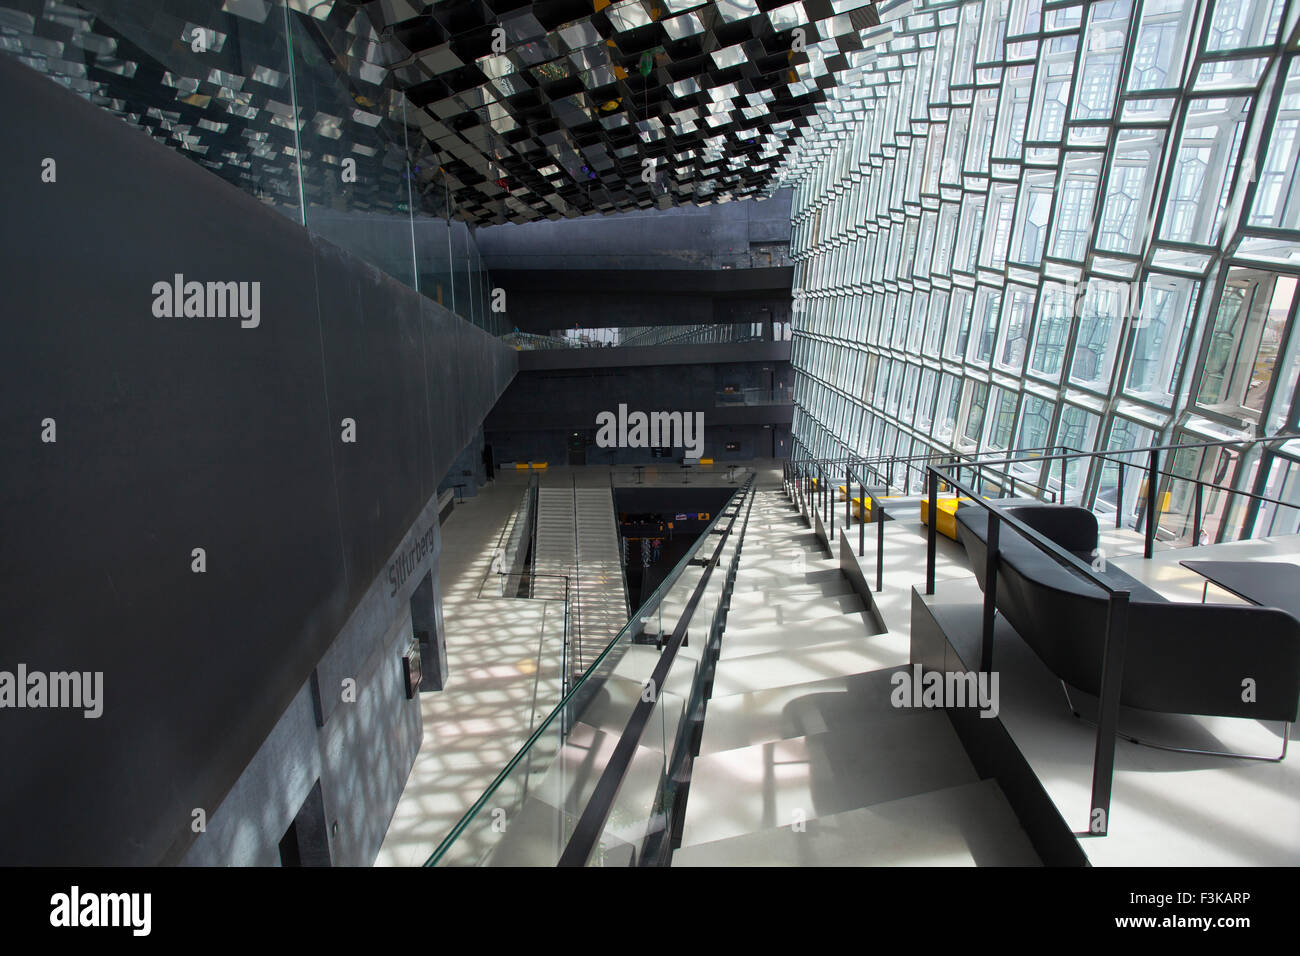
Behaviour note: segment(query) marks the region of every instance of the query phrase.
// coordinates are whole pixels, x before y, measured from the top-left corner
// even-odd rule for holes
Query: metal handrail
[[[982,626],[980,670],[986,674],[992,671],[1000,527],[1004,522],[1058,563],[1082,575],[1107,595],[1107,625],[1104,640],[1089,819],[1086,834],[1105,837],[1108,832],[1120,697],[1127,641],[1127,623],[1130,595],[1128,590],[1114,587],[1089,564],[1058,545],[991,501],[979,497],[973,489],[932,465],[927,471],[929,509],[932,517],[937,507],[939,481],[944,481],[988,512],[984,598]],[[927,531],[926,595],[934,595],[937,540],[937,521],[931,519]]]
[[[581,814],[559,860],[559,866],[584,866],[596,845],[653,711],[659,705],[662,688],[678,652],[685,641],[688,625],[696,610],[739,516],[738,508],[731,516],[667,642],[647,684],[651,691],[648,697],[643,693],[634,709]],[[752,475],[740,493],[747,498],[753,483]]]
[[[1071,569],[1101,589],[1107,595],[1107,624],[1103,647],[1089,822],[1086,833],[1105,837],[1108,831],[1118,720],[1127,638],[1127,621],[1130,591],[1114,587],[1089,563],[1082,560],[991,501],[981,498],[974,490],[937,466],[927,466],[927,498],[931,516],[935,514],[941,480],[988,513],[980,670],[988,673],[992,665],[1000,526],[1004,522],[1059,564]],[[1290,441],[1300,436],[1288,434],[1263,438],[1163,444],[1121,451],[1126,454],[1147,453],[1145,558],[1152,558],[1156,521],[1155,517],[1160,454],[1185,449],[1261,444]],[[935,594],[937,542],[937,521],[931,520],[927,529],[926,596]],[[1081,452],[1065,449],[1061,454],[1043,456],[1045,460],[1066,460],[1107,457],[1108,452]],[[1014,463],[1015,458],[980,463],[985,466]]]
[[[908,474],[914,469],[923,473],[923,468],[916,464],[944,460],[958,462],[964,466],[982,464],[981,455],[1005,455],[1011,453],[1032,456],[1041,460],[1042,453],[1064,448],[1065,446],[1054,444],[1027,448],[980,452],[937,452],[908,456],[881,455],[867,456],[846,456],[823,458],[808,454],[802,456],[792,455],[789,460],[795,463],[818,463],[822,465],[853,465],[867,467],[889,486],[893,485],[893,473],[895,466],[902,465]],[[878,463],[886,466],[884,474],[877,468]],[[1022,479],[1018,479],[1021,483],[1034,487]]]
[[[637,620],[634,616],[607,644],[546,718],[541,721],[533,732],[425,861],[424,866],[436,865],[484,808],[498,789],[531,752],[533,748],[558,718],[563,728],[569,710],[587,688],[587,683],[606,661]],[[692,551],[688,553],[663,580],[642,607],[663,599],[680,578],[681,574],[689,565]],[[719,514],[715,516],[700,537],[704,540],[720,522],[727,507],[749,492],[755,480],[752,472],[745,484],[737,489]]]

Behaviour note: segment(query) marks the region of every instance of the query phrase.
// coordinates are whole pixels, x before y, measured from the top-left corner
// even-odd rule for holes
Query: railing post
[[[1060,494],[1059,503],[1064,505],[1066,500],[1067,460],[1062,452],[1060,471]]]
[[[1088,831],[1092,835],[1106,836],[1108,829],[1115,754],[1115,744],[1126,650],[1129,595],[1128,591],[1116,591],[1110,595],[1103,655],[1092,787],[1091,810]]]
[[[1194,518],[1192,532],[1192,547],[1198,546],[1200,542],[1200,533],[1203,510],[1203,484],[1199,479],[1196,483],[1196,487],[1194,511]]]
[[[1122,514],[1124,499],[1124,491],[1125,463],[1121,460],[1118,464],[1118,480],[1116,496],[1116,505],[1115,528],[1120,529],[1122,525]]]
[[[876,583],[876,590],[879,594],[883,589],[884,534],[883,506],[873,505],[873,512],[880,510],[875,516],[877,527]]]
[[[935,567],[937,540],[936,536],[937,519],[938,474],[932,467],[926,472],[929,485],[928,494],[927,558],[926,563],[926,595],[933,595],[935,588]]]
[[[1156,508],[1158,475],[1158,462],[1159,454],[1156,449],[1152,449],[1149,454],[1146,501],[1146,522],[1144,552],[1144,557],[1149,560],[1153,555],[1157,524]]]
[[[866,515],[866,503],[867,499],[865,489],[865,484],[864,480],[860,480],[859,487],[859,503],[860,507],[859,536],[859,542],[858,557],[864,556],[864,546]],[[874,500],[873,502],[873,513],[874,511]]]
[[[846,467],[845,517],[844,525],[846,534],[851,530],[851,506],[852,502],[851,485],[851,470]]]
[[[834,506],[833,495],[833,486],[828,483],[827,492],[827,505],[829,525],[829,536],[832,546],[835,539],[835,520],[836,510]]]
[[[992,663],[996,605],[997,577],[999,557],[1000,517],[996,512],[990,509],[988,515],[986,538],[986,551],[980,670],[985,673],[991,672]]]

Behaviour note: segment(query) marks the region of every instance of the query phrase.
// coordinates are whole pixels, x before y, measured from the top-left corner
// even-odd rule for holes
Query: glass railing
[[[532,543],[539,479],[537,475],[532,475],[517,505],[504,526],[494,549],[489,572],[480,591],[480,596],[511,597],[519,594],[522,581],[527,572],[526,560]]]
[[[688,748],[691,715],[703,692],[702,676],[710,653],[714,653],[750,501],[752,479],[739,489],[645,604],[608,645],[427,860],[426,865],[622,865],[660,862],[667,851],[671,819],[683,807],[672,774]]]
[[[456,208],[456,183],[441,168],[420,128],[430,119],[387,80],[388,65],[408,55],[360,9],[303,0],[197,5],[194,24],[179,15],[160,15],[155,5],[134,0],[75,0],[37,5],[0,0],[0,49],[117,116],[274,209],[484,329],[500,336],[511,327],[474,242],[468,211]]]
[[[776,388],[738,388],[718,390],[714,401],[716,406],[756,406],[780,404],[788,404],[792,402],[792,389],[788,387]]]
[[[670,345],[727,344],[772,340],[774,333],[765,332],[763,323],[712,323],[699,325],[644,326],[572,329],[545,335],[515,331],[505,336],[506,341],[521,350],[541,349],[639,347]]]

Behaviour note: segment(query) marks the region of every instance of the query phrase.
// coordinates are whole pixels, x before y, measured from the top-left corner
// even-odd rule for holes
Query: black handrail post
[[[835,520],[836,510],[834,506],[833,495],[833,488],[828,484],[827,492],[828,496],[829,528],[829,538],[832,545],[835,539]]]
[[[880,510],[875,516],[877,527],[876,590],[879,594],[883,590],[884,533],[883,510]],[[873,505],[873,511],[883,506]]]
[[[867,499],[864,479],[860,478],[859,491],[860,520],[859,525],[859,548],[858,553],[859,557],[864,556],[864,543],[866,516],[866,503]]]
[[[1066,499],[1067,460],[1063,454],[1060,460],[1061,465],[1060,470],[1060,503],[1064,506]]]
[[[1118,462],[1118,482],[1117,486],[1115,508],[1116,506],[1115,528],[1120,529],[1122,525],[1122,514],[1124,498],[1124,488],[1125,464],[1122,460]]]
[[[1146,496],[1146,505],[1147,509],[1144,550],[1144,557],[1149,560],[1153,555],[1157,523],[1156,512],[1156,506],[1158,475],[1158,462],[1159,454],[1157,450],[1152,449],[1149,454]]]
[[[986,552],[980,671],[990,674],[992,667],[993,645],[996,607],[997,575],[999,556],[1000,517],[996,511],[988,510],[988,516],[986,538]]]
[[[1198,546],[1200,542],[1200,532],[1202,520],[1203,508],[1203,484],[1199,479],[1196,483],[1196,487],[1194,511],[1194,519],[1192,531],[1192,547]]]
[[[851,487],[851,470],[846,466],[845,517],[844,526],[847,534],[851,527],[851,506],[852,502]]]
[[[926,595],[933,595],[935,588],[935,568],[937,541],[936,535],[937,521],[938,472],[931,466],[927,471],[927,476],[929,484],[928,495],[927,561],[926,568]]]
[[[1126,650],[1129,597],[1128,591],[1114,591],[1108,603],[1107,625],[1103,654],[1100,693],[1098,699],[1097,733],[1094,762],[1089,833],[1101,836],[1107,835],[1113,779],[1117,730]]]

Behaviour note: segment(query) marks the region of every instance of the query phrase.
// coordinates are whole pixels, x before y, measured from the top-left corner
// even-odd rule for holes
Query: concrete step
[[[984,780],[812,819],[802,828],[789,825],[681,848],[673,853],[672,866],[1036,866],[1041,864],[996,781]]]
[[[902,667],[785,685],[757,691],[718,697],[709,702],[700,753],[713,753],[824,732],[832,729],[860,727],[893,711],[889,698],[892,687],[890,679],[897,670],[910,674],[910,668]]]
[[[800,601],[787,601],[777,600],[767,603],[754,599],[750,591],[748,595],[741,594],[737,602],[735,594],[728,620],[729,627],[744,628],[770,623],[787,625],[802,622],[809,622],[848,615],[859,614],[866,609],[861,599],[855,593]],[[864,620],[864,627],[871,627]]]
[[[798,576],[811,572],[832,570],[839,571],[838,560],[798,549],[763,551],[747,547],[742,551],[741,566],[737,576],[760,575],[769,578],[776,577],[785,579],[782,584],[799,583]]]
[[[771,532],[746,533],[744,546],[746,551],[753,551],[759,554],[781,553],[785,554],[799,549],[815,553],[824,553],[824,549],[819,538],[807,533],[792,535],[786,532],[775,530]]]
[[[736,606],[737,601],[765,604],[809,600],[823,600],[854,593],[852,586],[846,577],[841,575],[836,577],[828,577],[816,584],[794,583],[763,587],[752,587],[733,591],[737,596],[732,606]]]
[[[838,588],[849,586],[847,580],[838,567],[833,567],[796,574],[784,569],[779,575],[754,568],[740,569],[735,577],[734,592],[764,591],[789,587],[804,587],[816,589],[823,594],[843,593]]]
[[[843,642],[849,644],[855,641],[867,642],[877,637],[874,619],[865,613],[842,616],[849,626],[839,627],[841,619],[822,620],[774,626],[769,625],[751,630],[738,630],[728,626],[720,651],[720,661],[729,662],[740,658],[771,653],[784,653],[788,655],[811,650],[826,644]]]
[[[733,694],[745,693],[827,678],[852,675],[880,669],[906,665],[910,659],[910,638],[888,633],[865,638],[859,637],[829,641],[808,646],[732,658],[718,664],[711,693],[714,699]],[[728,638],[724,631],[723,646],[725,654]]]
[[[940,710],[902,709],[879,715],[857,727],[839,729],[703,755],[694,761],[682,841],[682,847],[774,828],[949,787],[975,782],[979,779],[945,713]]]
[[[729,645],[751,645],[764,642],[816,638],[818,643],[842,640],[863,639],[876,633],[874,619],[860,612],[807,621],[789,622],[761,621],[729,614],[722,640],[724,650]]]

